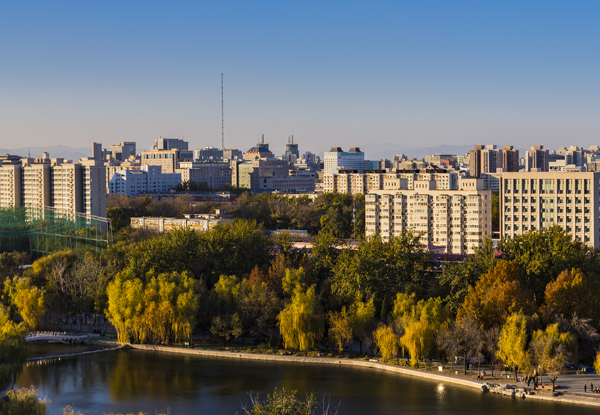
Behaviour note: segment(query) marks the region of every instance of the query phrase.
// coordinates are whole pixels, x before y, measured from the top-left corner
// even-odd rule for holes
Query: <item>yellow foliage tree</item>
[[[502,328],[498,344],[498,350],[497,355],[507,366],[512,366],[516,377],[519,368],[526,369],[531,366],[531,357],[530,352],[527,348],[530,331],[530,326],[528,317],[521,312],[511,314],[506,320]]]
[[[374,333],[375,341],[379,349],[382,356],[382,360],[385,362],[389,361],[393,356],[397,354],[399,346],[399,341],[398,337],[394,332],[392,328],[380,322],[380,324]]]
[[[296,290],[292,298],[292,302],[281,311],[278,316],[280,331],[285,347],[289,349],[297,349],[301,351],[307,351],[315,347],[322,338],[324,330],[324,318],[323,311],[315,292],[315,286],[311,286],[305,293],[299,289]]]
[[[41,324],[42,319],[46,311],[45,290],[32,286],[30,278],[24,277],[19,277],[15,276],[12,280],[6,280],[5,285],[5,292],[9,297],[12,304],[16,307],[18,312],[25,322],[29,330],[36,330]]]
[[[533,333],[531,343],[531,348],[533,360],[537,367],[539,373],[546,373],[552,385],[552,390],[554,393],[555,383],[559,375],[564,369],[564,364],[576,360],[578,346],[577,341],[574,335],[568,332],[560,332],[558,323],[546,326],[546,330],[538,330]]]
[[[165,343],[191,338],[192,330],[195,324],[195,318],[198,305],[198,297],[195,292],[194,281],[185,273],[160,274],[156,276],[151,272],[146,276],[149,281],[145,286],[142,280],[136,277],[130,272],[124,272],[117,275],[107,288],[108,301],[107,316],[116,328],[119,341],[124,343],[128,342],[131,336],[135,342]]]
[[[495,325],[501,326],[509,315],[521,310],[526,314],[530,315],[534,313],[536,308],[531,292],[522,285],[523,273],[517,261],[499,261],[491,270],[481,276],[474,287],[469,287],[464,301],[457,314],[457,321],[467,317],[472,317],[479,321],[485,330]]]
[[[596,306],[600,301],[600,284],[596,278],[584,272],[580,269],[575,268],[570,271],[566,270],[561,273],[555,281],[551,282],[546,286],[545,295],[545,300],[541,310],[549,321],[554,315],[561,314],[566,317],[570,317],[575,314],[581,318],[591,318],[594,325],[600,324],[600,308]]]
[[[358,337],[359,341],[360,352],[362,355],[362,346],[363,340],[369,336],[373,328],[373,321],[375,314],[374,298],[372,297],[368,302],[364,302],[357,299],[350,307],[349,314],[350,322],[354,336]]]
[[[434,345],[434,332],[427,321],[413,321],[405,326],[405,333],[400,339],[400,343],[409,353],[412,366],[418,366],[418,360],[421,358],[426,358]]]
[[[350,317],[347,312],[344,306],[341,312],[336,312],[330,311],[327,315],[329,326],[329,333],[330,341],[335,342],[341,354],[344,346],[352,341],[353,335]]]

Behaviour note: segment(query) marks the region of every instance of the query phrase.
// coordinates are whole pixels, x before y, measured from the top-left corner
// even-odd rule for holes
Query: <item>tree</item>
[[[359,341],[360,352],[362,355],[362,347],[364,340],[368,338],[374,328],[375,308],[372,297],[367,303],[363,302],[358,299],[350,306],[349,313],[349,317],[352,331]]]
[[[539,372],[547,374],[552,385],[552,393],[555,389],[555,383],[559,374],[563,372],[565,363],[572,362],[577,352],[577,343],[575,337],[570,333],[560,333],[558,324],[547,325],[546,330],[538,330],[533,333],[530,347],[532,354],[532,359]]]
[[[600,353],[599,351],[596,355],[593,365],[594,369],[596,373],[600,373]]]
[[[487,356],[491,364],[491,375],[493,379],[494,373],[494,368],[497,363],[498,359],[498,345],[500,333],[500,329],[498,326],[494,326],[483,332],[483,351]]]
[[[47,408],[47,404],[51,402],[46,398],[42,400],[40,399],[38,390],[32,387],[33,388],[23,388],[15,390],[14,389],[7,392],[5,399],[0,400],[0,413],[8,415],[45,415],[48,413]]]
[[[450,263],[444,265],[440,281],[440,285],[448,293],[444,301],[452,311],[457,312],[461,305],[462,305],[470,287],[474,286],[478,279],[484,274],[494,267],[497,261],[496,252],[491,240],[488,238],[483,245],[477,249],[474,256],[467,257],[464,262]]]
[[[282,281],[282,286],[283,290],[287,295],[291,295],[296,288],[298,287],[303,290],[305,289],[305,276],[303,268],[295,269],[289,268],[285,270],[285,275]]]
[[[527,347],[531,331],[531,323],[529,318],[521,312],[510,314],[502,327],[498,345],[498,357],[508,366],[512,366],[515,374],[515,380],[519,368],[523,369],[528,368],[531,364],[531,357],[530,352]]]
[[[404,327],[405,333],[400,339],[400,344],[408,350],[410,357],[412,366],[417,367],[419,359],[423,359],[428,356],[434,343],[434,332],[426,321],[412,321]]]
[[[379,326],[374,333],[375,341],[379,349],[382,356],[382,360],[385,362],[389,361],[393,356],[397,354],[399,346],[399,341],[398,337],[394,332],[392,328],[382,323],[381,322]]]
[[[471,317],[467,317],[462,320],[453,322],[449,326],[443,327],[436,335],[436,341],[439,347],[444,350],[452,362],[456,357],[463,356],[463,370],[466,375],[467,362],[469,358],[480,354],[483,345],[481,329],[479,323]]]
[[[546,287],[544,301],[541,311],[545,316],[547,320],[551,320],[552,316],[558,315],[571,316],[575,314],[583,319],[590,318],[596,324],[600,324],[600,309],[596,306],[600,301],[600,282],[593,276],[589,273],[585,273],[580,269],[575,268],[570,271],[568,270],[562,271],[556,280],[549,283]]]
[[[561,272],[568,269],[579,268],[585,272],[594,271],[597,267],[591,260],[595,257],[590,247],[583,242],[574,240],[572,235],[557,225],[546,229],[519,235],[512,239],[503,239],[498,246],[505,259],[514,260],[521,266],[525,273],[524,286],[533,292],[540,301],[543,297],[544,291],[548,283],[555,280]]]
[[[36,330],[41,324],[42,319],[46,311],[45,290],[32,286],[30,278],[24,277],[19,277],[15,276],[12,281],[6,279],[4,288],[6,295],[7,293],[13,305],[14,305],[26,324],[29,330]]]
[[[305,352],[314,348],[323,337],[324,327],[324,317],[322,309],[315,292],[315,287],[311,286],[305,293],[299,290],[295,292],[291,302],[279,313],[278,318],[280,331],[285,347],[289,349],[297,349]]]
[[[424,278],[426,269],[430,266],[430,256],[422,248],[420,242],[420,236],[411,232],[406,232],[385,243],[379,236],[371,236],[364,241],[355,249],[344,249],[339,256],[336,264],[333,269],[332,292],[348,304],[358,296],[365,298],[374,297],[376,308],[380,309],[385,295],[393,295],[404,291],[404,285],[411,283],[421,283]]]
[[[11,379],[15,379],[19,375],[26,360],[26,341],[25,343],[26,328],[24,324],[17,324],[10,320],[8,311],[4,306],[0,305],[0,388],[3,389],[10,383]]]
[[[296,398],[297,390],[287,390],[283,387],[279,392],[276,387],[272,395],[268,395],[264,401],[261,401],[258,395],[250,395],[252,408],[242,407],[246,415],[314,415],[319,408],[318,400],[313,393],[307,396],[305,401],[301,401]],[[321,409],[323,415],[329,414],[330,409],[328,404],[324,403]],[[337,414],[336,410],[333,415]]]
[[[243,333],[242,324],[238,314],[236,313],[219,316],[214,317],[210,330],[213,335],[221,339],[226,344],[228,340],[232,340],[238,337]]]
[[[241,290],[237,300],[238,308],[244,332],[254,337],[260,337],[268,330],[275,325],[277,315],[280,310],[280,301],[274,293],[269,290],[266,283],[255,283],[251,285],[248,283],[241,283]]]
[[[491,269],[479,278],[474,287],[469,287],[467,295],[457,314],[457,320],[468,316],[476,319],[486,328],[503,324],[508,315],[523,310],[524,313],[531,314],[535,311],[535,305],[530,291],[524,288],[521,283],[523,277],[520,266],[514,261],[500,261]]]
[[[348,314],[344,306],[340,312],[335,312],[331,311],[327,313],[327,317],[329,325],[329,337],[331,342],[336,344],[339,352],[343,354],[343,348],[352,341],[353,335],[350,316]]]

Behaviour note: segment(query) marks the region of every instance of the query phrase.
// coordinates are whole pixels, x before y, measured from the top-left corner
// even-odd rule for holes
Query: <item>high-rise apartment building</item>
[[[525,158],[525,172],[549,172],[549,154],[548,150],[544,150],[542,145],[537,145],[526,151]]]
[[[478,179],[462,179],[458,190],[437,190],[435,180],[416,180],[412,191],[407,189],[373,191],[365,196],[365,223],[367,236],[378,234],[386,241],[408,230],[421,234],[421,244],[427,245],[443,246],[448,254],[473,254],[492,233],[491,227],[492,195],[491,190],[484,190],[482,181]]]
[[[507,238],[513,238],[529,231],[534,231],[547,228],[555,224],[566,230],[575,239],[595,247],[600,247],[599,198],[600,173],[590,172],[531,172],[527,173],[502,173],[500,192],[501,236]]]
[[[110,149],[111,153],[111,157],[116,160],[124,161],[128,159],[132,156],[136,156],[136,142],[122,142],[116,145],[111,145]],[[96,155],[96,151],[94,151],[94,159]]]
[[[510,172],[518,172],[520,167],[519,162],[519,151],[515,150],[513,146],[504,146],[504,148],[502,151],[502,166],[503,171]]]
[[[180,168],[176,170],[181,176],[181,181],[188,181],[198,183],[206,183],[210,189],[218,189],[226,186],[230,186],[232,182],[232,174],[230,162],[212,161],[195,161],[191,162],[180,163]]]
[[[152,193],[166,193],[181,183],[181,173],[162,173],[160,166],[145,165],[139,170],[117,170],[108,184],[109,194],[119,194],[129,196],[135,196],[139,194]]]
[[[33,159],[23,158],[21,166],[12,165],[0,167],[0,207],[16,207],[20,206],[38,208],[50,207],[62,213],[70,214],[79,213],[102,217],[106,217],[106,175],[103,163],[92,159],[83,159],[76,163],[63,163],[61,159],[49,159],[49,163],[37,164],[33,163]]]
[[[503,152],[497,149],[496,145],[485,145],[487,146],[477,145],[474,150],[469,150],[469,170],[471,178],[480,178],[482,173],[495,173],[497,169],[503,167]]]

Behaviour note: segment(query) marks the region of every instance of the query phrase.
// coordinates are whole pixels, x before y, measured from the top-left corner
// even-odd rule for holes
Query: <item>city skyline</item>
[[[376,150],[496,143],[524,148],[539,143],[550,149],[574,144],[586,147],[597,144],[599,98],[597,42],[599,31],[593,20],[600,8],[595,2],[579,2],[576,7],[558,2],[504,3],[498,6],[464,2],[447,5],[440,2],[321,5],[313,2],[290,6],[275,3],[163,4],[158,2],[84,4],[31,2],[0,5],[0,35],[7,41],[0,49],[6,64],[0,68],[0,148],[65,144],[71,147],[88,147],[93,140],[105,144],[123,141],[150,142],[158,137],[184,137],[192,148],[221,145],[220,74],[225,73],[225,147],[242,149],[252,146],[263,133],[275,149],[284,147],[287,137],[292,134],[301,148],[321,153],[333,146],[370,146]]]

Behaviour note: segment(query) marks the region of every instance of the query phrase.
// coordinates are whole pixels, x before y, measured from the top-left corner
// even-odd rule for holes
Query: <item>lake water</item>
[[[300,396],[312,391],[319,397],[329,397],[334,407],[339,404],[339,415],[392,414],[416,414],[537,415],[598,414],[598,408],[514,399],[498,395],[486,394],[459,386],[401,376],[369,369],[287,363],[278,363],[167,354],[129,349],[81,356],[26,366],[16,383],[18,387],[34,386],[40,390],[40,396],[50,398],[49,411],[50,415],[62,415],[62,408],[72,403],[76,409],[94,415],[143,411],[149,415],[169,411],[171,415],[212,414],[243,414],[241,407],[249,402],[248,393],[272,394],[274,387],[298,390]],[[67,354],[74,349],[64,346]]]

